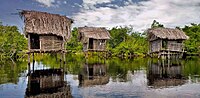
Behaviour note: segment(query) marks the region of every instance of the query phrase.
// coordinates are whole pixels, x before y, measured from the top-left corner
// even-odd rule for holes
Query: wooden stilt
[[[31,89],[31,79],[29,74],[28,79],[28,90],[30,93]]]
[[[168,49],[168,59],[170,59],[170,53]]]
[[[65,52],[63,50],[63,53],[64,65],[66,64]]]
[[[33,57],[33,59],[32,70],[34,73],[34,67],[35,61]],[[34,54],[33,53],[33,55],[34,55]]]
[[[63,58],[62,51],[60,54],[60,69],[62,66]]]
[[[28,71],[30,72],[31,71],[30,68],[30,53],[28,53]]]
[[[106,64],[105,63],[106,58],[103,58],[104,62],[102,63]]]
[[[28,71],[30,72],[31,71],[30,68],[30,34],[28,34],[28,51],[29,49],[28,56]]]
[[[32,53],[33,62],[35,62],[34,55],[34,53]]]

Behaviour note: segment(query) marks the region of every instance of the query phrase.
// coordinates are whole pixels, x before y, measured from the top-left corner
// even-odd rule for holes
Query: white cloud
[[[167,27],[183,26],[187,24],[194,23],[200,23],[200,1],[198,0],[155,0],[143,1],[136,4],[129,1],[129,5],[126,1],[126,6],[116,6],[116,8],[105,7],[101,7],[97,8],[94,5],[108,2],[107,3],[111,2],[111,0],[104,0],[100,1],[94,0],[83,0],[83,6],[87,4],[87,7],[83,7],[86,9],[82,9],[79,13],[74,14],[73,19],[74,17],[75,22],[75,26],[86,26],[84,25],[91,26],[101,26],[110,27],[128,25],[132,25],[136,31],[142,31],[150,27],[151,23],[155,20],[156,20],[163,24]]]
[[[109,3],[114,0],[83,0],[83,3],[86,4],[93,4],[93,5],[105,3]]]
[[[83,6],[77,3],[74,3],[75,6],[81,7]]]
[[[47,7],[50,7],[55,5],[52,3],[55,3],[55,0],[35,0],[38,2],[42,4]]]
[[[109,3],[114,0],[83,0],[83,5],[82,6],[86,9],[94,9],[95,7],[94,6],[98,4],[107,3]]]
[[[64,4],[67,4],[67,1],[63,1]]]

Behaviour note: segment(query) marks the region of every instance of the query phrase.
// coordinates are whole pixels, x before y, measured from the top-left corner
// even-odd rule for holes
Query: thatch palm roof
[[[169,79],[158,79],[154,80],[154,82],[150,85],[154,88],[160,88],[164,87],[177,86],[182,85],[186,83],[186,80],[184,79],[178,79],[173,78]]]
[[[23,10],[23,11],[19,13],[24,17],[25,29],[25,34],[27,35],[28,33],[39,34],[43,34],[54,35],[61,36],[67,39],[70,37],[71,25],[72,21],[73,23],[72,19],[67,18],[66,16],[62,16],[57,14],[52,14],[45,12],[31,11]]]
[[[161,39],[176,40],[184,40],[190,38],[186,35],[185,34],[182,30],[177,29],[165,28],[151,28],[153,29],[149,29],[147,30],[148,36],[150,41],[160,38]]]
[[[80,86],[85,87],[87,87],[97,85],[104,85],[108,83],[109,83],[109,76],[93,76],[93,79],[85,79],[82,81],[78,81],[81,82],[82,82]]]
[[[97,27],[79,27],[78,30],[79,34],[80,34],[85,37],[87,38],[102,39],[110,39],[110,35],[108,31],[104,28],[100,27],[99,28]]]

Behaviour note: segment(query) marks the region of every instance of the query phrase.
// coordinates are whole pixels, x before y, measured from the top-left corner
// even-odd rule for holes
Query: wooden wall
[[[40,49],[43,51],[58,50],[62,50],[62,47],[63,39],[56,36],[40,36]]]
[[[104,50],[102,51],[106,50],[106,40],[104,39],[93,39],[93,49],[89,49],[89,41],[88,39],[87,43],[83,43],[83,51],[94,50],[98,50],[96,51],[101,50],[101,51]]]
[[[159,40],[155,40],[151,42],[150,43],[150,52],[159,52],[162,48],[162,40],[157,39]]]
[[[181,40],[181,42],[175,41],[168,41],[168,45],[167,46],[170,51],[183,51],[183,44]]]
[[[83,51],[87,51],[88,47],[88,44],[87,43],[83,43]]]
[[[94,39],[93,45],[94,43],[93,49],[96,50],[105,50],[106,48],[106,40],[104,39]]]
[[[172,51],[179,51],[179,52],[183,51],[183,45],[182,41],[169,40],[165,42],[167,42],[167,47],[165,48],[161,47],[163,46],[162,43],[163,45],[162,41],[164,40],[159,39],[157,40],[155,40],[149,43],[150,45],[149,49],[150,47],[149,51],[150,49],[150,53],[155,52],[161,52],[159,51],[164,50],[169,51],[167,50]]]
[[[28,44],[29,42],[28,48],[29,46],[29,51],[33,52],[35,51],[39,52],[37,51],[43,51],[41,52],[46,51],[59,51],[64,49],[63,46],[63,42],[64,42],[62,37],[55,36],[51,35],[39,35],[39,41],[38,45],[39,45],[37,49],[31,48],[31,45],[35,43],[29,39],[29,40]],[[29,37],[30,39],[32,35],[29,35]]]

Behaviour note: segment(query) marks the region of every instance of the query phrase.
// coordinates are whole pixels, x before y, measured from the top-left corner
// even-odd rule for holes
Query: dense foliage
[[[114,27],[110,30],[109,30],[111,37],[107,44],[107,47],[110,52],[115,55],[121,55],[121,54],[125,55],[137,53],[137,54],[146,53],[148,48],[146,48],[148,44],[147,43],[146,36],[144,34],[137,32],[133,32],[133,29],[130,27]],[[70,40],[67,44],[67,49],[70,50],[75,51],[77,52],[82,50],[82,46],[81,42],[78,41],[78,33],[77,28],[74,28],[72,31],[72,35]]]
[[[148,42],[146,38],[146,32],[142,33],[138,32],[134,32],[133,28],[129,27],[113,27],[113,28],[109,30],[111,37],[107,44],[107,49],[114,55],[122,55],[127,56],[131,54],[135,54],[139,55],[144,54],[148,52]],[[200,53],[200,24],[192,24],[189,26],[185,26],[184,28],[180,28],[180,27],[177,29],[181,29],[187,34],[185,35],[189,36],[189,39],[184,42],[185,46],[185,50],[189,53]],[[72,36],[70,41],[68,43],[67,48],[68,50],[81,51],[82,49],[82,45],[78,40],[78,33],[77,28],[74,28],[72,32]],[[158,22],[154,20],[151,26],[151,28],[160,27],[164,27],[164,25],[163,25]]]
[[[200,24],[191,24],[191,26],[186,26],[183,28],[181,29],[187,34],[185,35],[189,36],[189,39],[185,41],[185,48],[187,52],[192,53],[200,53]]]
[[[148,42],[146,38],[146,32],[140,33],[142,32],[134,32],[134,29],[131,27],[114,27],[109,30],[108,30],[111,36],[111,38],[107,43],[107,50],[114,56],[128,56],[133,55],[131,56],[147,54],[148,50]],[[25,50],[27,50],[27,41],[24,36],[24,35],[19,32],[17,27],[15,26],[3,26],[1,21],[0,24],[0,59],[9,58],[13,58],[15,59],[19,57],[21,52]],[[183,28],[178,27],[178,29],[182,29],[186,34],[190,38],[184,42],[185,48],[185,50],[189,53],[200,53],[200,24],[191,24],[190,26],[186,26]],[[72,31],[72,35],[66,46],[67,50],[78,53],[81,53],[82,49],[82,44],[78,39],[78,31],[75,27]],[[158,22],[154,20],[151,26],[151,28],[160,27],[164,27],[164,25],[163,25]]]
[[[82,45],[80,41],[78,39],[78,29],[77,28],[73,28],[73,29],[71,33],[71,38],[69,42],[68,41],[66,46],[67,50],[72,50],[73,52],[77,51],[75,52],[83,50],[82,49]]]
[[[110,30],[109,30],[111,37],[112,38],[108,41],[109,50],[114,53],[112,54],[120,55],[122,54],[126,56],[131,54],[135,54],[135,53],[137,54],[146,53],[148,48],[148,46],[145,33],[134,32],[132,28],[128,27],[115,27]]]
[[[17,59],[19,57],[19,53],[27,48],[27,42],[24,36],[24,35],[19,32],[17,27],[15,26],[6,26],[0,25],[0,59],[11,58]]]

